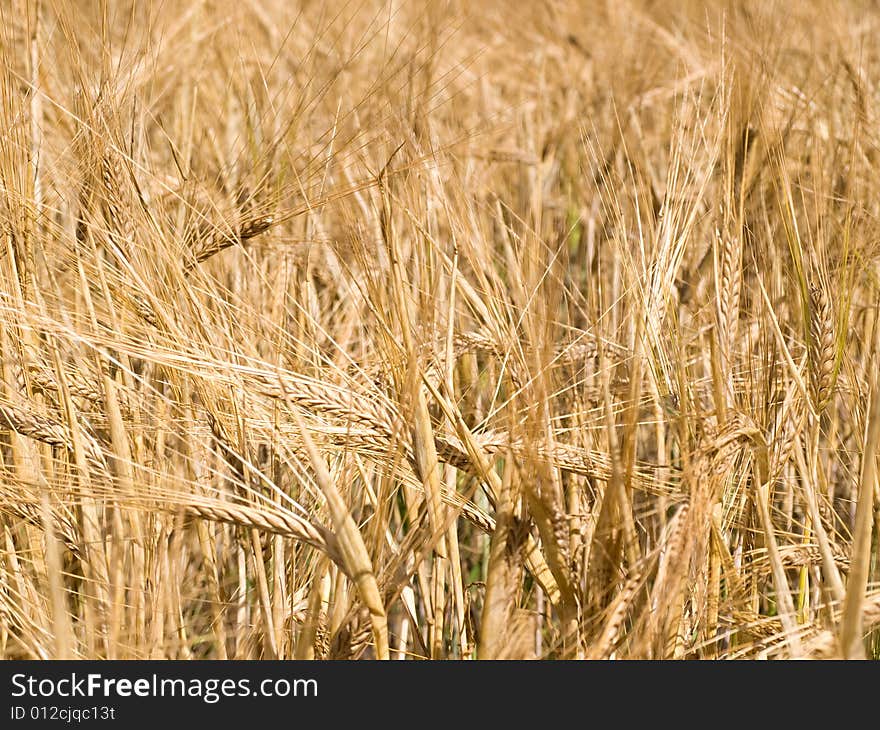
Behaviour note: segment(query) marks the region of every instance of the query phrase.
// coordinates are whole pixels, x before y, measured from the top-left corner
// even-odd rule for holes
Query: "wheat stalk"
[[[814,407],[820,415],[828,406],[833,396],[835,377],[835,345],[836,341],[832,303],[824,288],[815,284],[810,286],[810,370]]]
[[[206,222],[200,225],[189,239],[189,250],[185,260],[184,267],[187,272],[191,270],[197,265],[230,247],[243,243],[267,231],[275,223],[275,218],[271,215],[247,215],[235,227],[228,229],[221,225]]]

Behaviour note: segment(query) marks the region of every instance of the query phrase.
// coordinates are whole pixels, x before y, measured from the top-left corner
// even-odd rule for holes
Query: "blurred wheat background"
[[[880,494],[876,468],[880,422],[880,136],[880,8],[870,2],[613,2],[174,0],[1,0],[0,5],[0,658],[859,658],[880,656]]]

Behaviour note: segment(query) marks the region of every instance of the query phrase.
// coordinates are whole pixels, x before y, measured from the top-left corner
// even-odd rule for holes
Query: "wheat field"
[[[880,436],[880,9],[870,2],[781,2],[348,0],[1,0],[0,31],[0,659],[715,659],[880,657],[880,491],[876,466]]]

